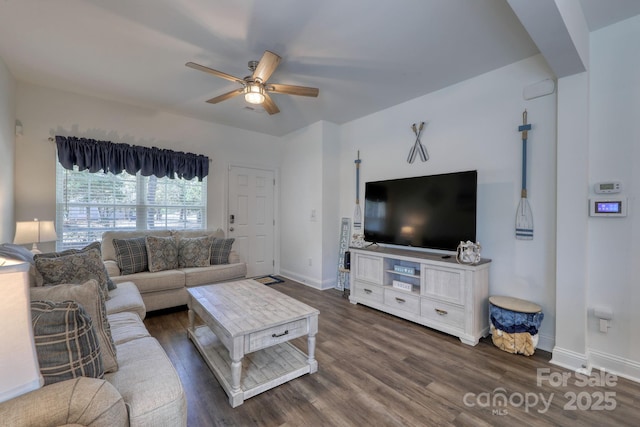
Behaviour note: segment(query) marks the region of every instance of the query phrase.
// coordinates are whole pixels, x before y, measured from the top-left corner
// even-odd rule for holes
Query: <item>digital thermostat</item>
[[[594,192],[598,194],[613,194],[621,192],[621,183],[618,181],[611,181],[609,182],[603,182],[594,184]]]
[[[589,208],[589,216],[612,217],[623,217],[627,216],[627,198],[618,198],[616,199],[590,199]]]

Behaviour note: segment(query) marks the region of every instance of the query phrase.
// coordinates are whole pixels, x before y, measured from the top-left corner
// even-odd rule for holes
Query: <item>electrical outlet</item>
[[[308,258],[308,265],[311,266],[312,266],[312,258]]]

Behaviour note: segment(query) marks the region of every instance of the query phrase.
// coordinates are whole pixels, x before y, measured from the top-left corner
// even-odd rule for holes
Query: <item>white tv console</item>
[[[489,271],[490,259],[482,259],[478,265],[465,265],[457,263],[455,255],[445,258],[440,254],[403,249],[376,246],[367,248],[351,248],[350,302],[354,304],[359,303],[411,321],[458,337],[465,344],[476,345],[481,337],[489,335],[488,295]],[[411,290],[404,290],[393,286],[393,280],[403,282],[405,288],[411,286]],[[406,267],[399,269],[404,271],[396,271],[396,267]]]

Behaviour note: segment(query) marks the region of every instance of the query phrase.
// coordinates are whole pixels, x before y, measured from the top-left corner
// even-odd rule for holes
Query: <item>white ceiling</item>
[[[539,50],[505,0],[328,0],[312,1],[290,0],[1,0],[0,5],[0,56],[17,80],[170,112],[240,128],[280,136],[320,120],[341,124],[534,55]],[[317,87],[321,90],[318,99],[272,94],[281,112],[271,117],[259,108],[253,112],[240,96],[216,105],[204,103],[208,99],[238,87],[235,83],[185,67],[185,62],[192,61],[240,77],[248,75],[247,61],[259,59],[266,48],[282,56],[282,61],[269,82]],[[640,13],[640,0],[581,0],[589,27],[595,29]]]

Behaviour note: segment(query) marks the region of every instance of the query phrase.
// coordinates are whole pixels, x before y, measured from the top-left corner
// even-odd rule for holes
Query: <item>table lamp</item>
[[[0,349],[0,403],[41,387],[44,382],[39,370],[38,360],[35,348],[33,329],[31,319],[29,283],[28,273],[30,267],[29,263],[0,258],[0,292],[2,296],[0,300],[0,340],[1,344]]]
[[[53,221],[39,221],[37,218],[32,221],[20,221],[16,223],[16,231],[14,239],[14,244],[23,244],[34,243],[31,250],[34,254],[42,252],[37,248],[37,243],[53,241],[57,240],[57,237]]]

